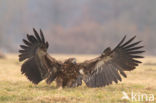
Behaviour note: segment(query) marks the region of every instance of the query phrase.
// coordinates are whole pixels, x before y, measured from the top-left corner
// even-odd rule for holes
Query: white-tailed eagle
[[[113,49],[109,47],[103,51],[103,53],[99,56],[91,60],[88,60],[81,63],[77,63],[75,58],[70,58],[64,61],[59,61],[52,57],[47,53],[47,51],[49,44],[45,40],[42,30],[41,29],[39,34],[35,29],[33,29],[34,35],[31,35],[27,34],[27,40],[23,38],[24,45],[20,45],[21,49],[22,50],[19,50],[20,55],[19,56],[19,61],[24,61],[23,65],[22,63],[21,71],[32,83],[37,84],[41,81],[44,80],[49,84],[56,80],[57,86],[60,87],[76,87],[81,85],[83,80],[87,86],[90,87],[100,87],[112,84],[113,82],[117,83],[122,80],[121,76],[126,77],[125,71],[130,71],[136,68],[140,62],[141,61],[139,61],[135,59],[142,58],[144,57],[139,55],[145,51],[141,50],[144,47],[137,45],[142,41],[134,42],[133,41],[136,36],[135,36],[130,39],[126,41],[125,42],[126,36],[122,39],[118,45]]]

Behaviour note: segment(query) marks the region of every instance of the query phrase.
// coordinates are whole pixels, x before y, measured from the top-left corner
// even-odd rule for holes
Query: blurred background
[[[16,53],[18,50],[23,38],[25,38],[26,34],[28,33],[32,34],[32,28],[36,28],[38,31],[41,27],[50,45],[49,52],[53,53],[74,54],[94,54],[101,53],[105,48],[109,46],[114,47],[122,39],[124,35],[128,35],[128,39],[129,38],[137,34],[137,40],[143,40],[142,45],[145,45],[146,55],[156,55],[156,5],[156,0],[0,0],[0,50],[5,53]]]

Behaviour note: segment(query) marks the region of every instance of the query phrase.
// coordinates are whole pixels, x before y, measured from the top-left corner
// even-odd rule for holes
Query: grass
[[[6,59],[1,59],[0,62],[0,103],[139,103],[141,102],[134,102],[126,100],[121,100],[122,95],[123,97],[122,91],[124,91],[129,95],[131,95],[131,92],[140,93],[152,94],[156,96],[156,67],[155,62],[156,64],[156,58],[152,57],[147,57],[143,60],[143,64],[142,64],[135,70],[131,72],[127,72],[128,78],[124,78],[123,81],[118,84],[115,84],[108,86],[100,88],[87,88],[83,82],[83,85],[77,88],[67,88],[60,90],[59,90],[55,87],[55,83],[48,85],[43,81],[38,85],[34,85],[30,82],[28,81],[24,75],[21,75],[20,71],[21,63],[18,62],[18,58],[16,54],[10,54],[8,55],[7,55]],[[95,55],[54,55],[54,57],[60,60],[63,60],[69,57],[75,57],[77,58],[79,62],[81,62],[87,59],[90,59],[95,57]],[[149,103],[144,101],[143,103]],[[156,98],[155,101],[156,103]]]

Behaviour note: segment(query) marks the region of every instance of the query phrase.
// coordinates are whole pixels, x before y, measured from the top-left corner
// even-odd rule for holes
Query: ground
[[[156,58],[154,57],[150,57],[148,56],[143,59],[143,64],[139,65],[136,70],[129,72],[127,72],[128,78],[123,78],[123,81],[118,84],[113,83],[115,84],[112,85],[100,88],[87,88],[83,82],[83,85],[77,88],[64,88],[66,89],[59,90],[55,87],[55,83],[48,85],[43,81],[38,85],[34,85],[26,79],[26,77],[20,73],[21,62],[20,64],[18,61],[18,56],[15,54],[8,54],[5,59],[0,59],[0,103],[140,103],[137,99],[135,100],[137,101],[132,102],[132,100],[123,100],[121,99],[123,95],[122,93],[123,91],[127,93],[130,97],[132,92],[137,93],[138,98],[141,94],[147,94],[149,97],[152,93],[155,97],[155,102],[156,103]],[[84,60],[93,58],[97,55],[54,55],[52,56],[60,60],[64,60],[65,58],[72,57],[76,57],[78,60],[80,62]],[[150,103],[147,101],[145,101],[146,97],[142,103]],[[153,102],[149,102],[151,103],[155,103]]]

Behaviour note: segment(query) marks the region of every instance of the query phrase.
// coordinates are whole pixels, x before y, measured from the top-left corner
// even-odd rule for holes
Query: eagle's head
[[[63,63],[68,64],[76,64],[77,62],[76,63],[76,58],[70,58],[64,61],[66,62]]]

